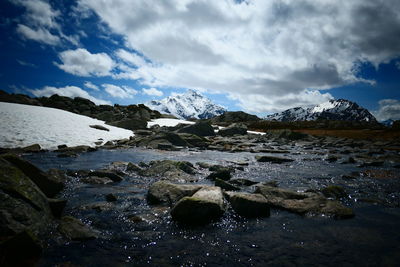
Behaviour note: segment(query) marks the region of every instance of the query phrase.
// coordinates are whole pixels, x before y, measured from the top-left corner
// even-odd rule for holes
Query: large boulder
[[[186,181],[192,179],[192,175],[196,173],[196,169],[194,167],[191,163],[186,161],[180,161],[164,160],[160,161],[154,161],[150,162],[150,166],[146,169],[143,169],[137,173],[144,176],[159,177],[163,179],[174,181]]]
[[[176,131],[179,133],[186,133],[193,134],[199,136],[214,136],[215,134],[214,130],[210,123],[201,121],[194,124],[185,126]]]
[[[224,199],[222,191],[219,187],[205,187],[196,192],[193,196],[189,197],[185,197],[178,201],[171,211],[172,219],[180,223],[191,225],[206,224],[213,221],[218,219],[224,214],[225,210],[225,206]]]
[[[231,125],[225,128],[220,129],[218,132],[219,135],[224,136],[243,135],[247,134],[247,127],[245,124],[241,123],[234,123],[236,124],[231,124]]]
[[[322,214],[341,219],[342,218],[350,218],[354,216],[352,209],[343,206],[340,202],[328,199],[320,194],[314,193],[300,193],[293,191],[265,185],[261,185],[256,187],[256,193],[262,194],[270,205],[274,207],[284,209],[298,214],[307,215]]]
[[[171,206],[173,205],[182,198],[186,196],[191,196],[203,187],[202,185],[194,185],[174,184],[169,182],[163,181],[157,181],[150,186],[147,195],[147,199],[150,204],[167,204]]]
[[[270,214],[270,206],[268,202],[264,196],[260,194],[253,194],[241,192],[226,192],[225,194],[235,212],[244,217],[268,217]]]
[[[61,221],[58,227],[59,232],[62,234],[67,238],[71,240],[76,240],[81,241],[85,240],[94,239],[98,237],[97,233],[89,227],[80,221],[80,220],[70,216],[64,216],[61,220]]]
[[[60,173],[57,173],[57,175],[53,175],[54,173],[47,174],[29,162],[24,160],[17,156],[12,154],[7,154],[2,156],[2,157],[24,173],[28,177],[34,182],[47,197],[53,197],[63,189],[65,185],[65,181]]]

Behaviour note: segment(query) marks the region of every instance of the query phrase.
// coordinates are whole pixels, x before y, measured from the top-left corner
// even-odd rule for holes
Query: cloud
[[[143,88],[142,90],[143,94],[145,94],[151,96],[156,96],[160,97],[163,96],[163,92],[159,90],[158,90],[155,88],[148,88],[150,89]]]
[[[22,66],[28,67],[37,68],[37,66],[35,64],[31,63],[21,60],[17,59],[16,61]]]
[[[37,97],[41,97],[44,96],[48,97],[52,95],[57,94],[61,96],[66,96],[72,98],[76,97],[80,97],[88,99],[97,104],[104,104],[111,105],[111,102],[96,98],[92,96],[87,92],[79,87],[74,86],[70,86],[60,87],[59,88],[50,86],[46,86],[41,89],[27,90]]]
[[[118,86],[111,84],[104,84],[102,85],[107,93],[112,96],[118,98],[131,98],[138,93],[137,92],[137,91],[130,87],[126,86]]]
[[[57,36],[50,33],[47,29],[43,28],[33,29],[25,25],[21,24],[20,23],[17,27],[17,32],[23,36],[25,38],[44,43],[50,45],[56,45],[60,43],[60,38]]]
[[[62,62],[62,64],[55,63],[58,67],[68,73],[79,76],[86,76],[84,77],[93,76],[106,76],[111,75],[111,71],[115,64],[113,60],[105,53],[101,53],[93,54],[85,49],[80,48],[75,50],[67,50],[60,53],[59,57]]]
[[[400,120],[400,101],[395,99],[384,99],[379,101],[379,108],[377,111],[373,112],[374,116],[379,120],[377,121],[384,121],[389,119],[396,120]]]
[[[98,91],[100,90],[98,86],[92,83],[93,82],[86,81],[84,84],[85,87],[93,90]]]
[[[75,45],[79,43],[79,36],[69,36],[64,34],[60,23],[62,19],[61,12],[52,8],[52,7],[47,1],[39,0],[11,0],[12,3],[24,7],[26,12],[24,14],[21,18],[23,22],[18,24],[16,31],[24,38],[50,45],[60,45],[63,39]]]
[[[170,87],[189,88],[227,93],[239,100],[242,106],[253,107],[252,102],[259,112],[273,112],[282,106],[278,103],[287,103],[287,108],[326,99],[330,96],[325,93],[304,93],[318,90],[324,90],[365,80],[358,78],[357,72],[359,63],[368,61],[376,66],[400,55],[400,18],[397,12],[400,7],[400,2],[396,0],[378,1],[353,0],[321,1],[306,0],[290,1],[273,0],[269,1],[258,0],[246,1],[217,1],[173,0],[169,1],[143,0],[132,1],[126,0],[99,1],[95,0],[79,0],[79,7],[95,12],[113,33],[121,34],[124,38],[127,50],[119,50],[116,55],[125,62],[137,66],[133,70],[121,72],[120,76],[140,78],[141,83],[150,87]],[[259,104],[258,98],[268,100],[264,105]],[[129,50],[137,51],[143,57],[127,52]],[[145,65],[140,59],[146,58]],[[302,97],[294,97],[297,93]]]

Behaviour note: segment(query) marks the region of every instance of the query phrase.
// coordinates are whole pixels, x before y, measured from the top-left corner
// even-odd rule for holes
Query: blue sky
[[[398,13],[400,5],[399,1],[313,1],[309,0],[287,1],[276,0],[272,1],[217,1],[195,0],[179,1],[78,0],[74,1],[20,0],[6,0],[0,2],[0,89],[15,93],[24,93],[33,96],[46,96],[56,93],[72,97],[79,96],[88,98],[98,103],[117,103],[122,104],[141,103],[166,97],[173,93],[185,92],[189,88],[199,90],[215,102],[233,110],[241,110],[260,115],[268,114],[297,106],[313,105],[335,98],[345,98],[356,102],[372,111],[380,119],[400,119],[400,17]]]

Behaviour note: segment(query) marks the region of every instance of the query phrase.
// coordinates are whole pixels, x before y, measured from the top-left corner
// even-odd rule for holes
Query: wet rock
[[[182,133],[180,133],[179,136],[191,146],[194,147],[204,148],[208,147],[209,143],[209,142],[206,138],[192,134]]]
[[[335,185],[331,185],[322,189],[321,191],[323,194],[325,196],[329,198],[334,198],[339,199],[347,196],[347,194],[345,190],[342,186]]]
[[[119,182],[123,180],[123,178],[119,175],[114,172],[106,170],[99,170],[97,171],[91,171],[89,174],[89,176],[94,176],[102,178],[106,178],[110,179],[114,182]]]
[[[66,152],[64,153],[59,153],[58,152],[57,157],[63,158],[76,157],[79,155],[77,153],[73,152]]]
[[[196,164],[201,168],[206,169],[210,168],[212,165],[208,163],[202,162],[197,162]]]
[[[378,179],[393,179],[400,178],[400,174],[396,171],[390,170],[377,170],[373,169],[375,170],[366,170],[360,173],[360,176],[363,177]]]
[[[215,136],[215,133],[213,128],[210,123],[206,122],[201,122],[201,121],[194,124],[185,126],[177,131],[179,133],[184,133],[193,134],[199,136]]]
[[[329,155],[325,160],[326,161],[332,163],[337,161],[338,159],[338,157],[333,155]]]
[[[247,126],[244,124],[240,123],[236,123],[224,128],[219,130],[218,133],[220,135],[225,137],[228,136],[239,135],[243,135],[247,134]]]
[[[95,202],[97,203],[93,203],[81,206],[80,209],[85,210],[94,210],[98,212],[102,212],[112,210],[114,209],[114,205],[112,203],[106,202]]]
[[[17,156],[11,154],[7,154],[2,156],[2,157],[24,173],[30,179],[34,182],[47,197],[53,197],[63,189],[65,185],[64,184],[65,181],[60,180],[60,175],[49,175],[45,173],[35,166],[27,161]]]
[[[178,201],[172,209],[171,212],[172,219],[180,223],[191,225],[206,224],[214,220],[218,219],[224,214],[225,210],[225,205],[223,195],[221,189],[218,187],[206,187],[208,188],[203,188],[198,191],[191,197],[187,196]]]
[[[129,162],[127,166],[126,170],[130,172],[138,172],[142,171],[142,168],[137,165],[133,163]]]
[[[213,172],[206,177],[206,179],[213,180],[217,179],[217,178],[225,181],[229,180],[231,177],[231,169],[227,168],[222,168],[224,169],[220,169],[217,171]]]
[[[263,195],[259,194],[254,194],[239,192],[226,192],[225,195],[230,203],[235,212],[244,217],[266,217],[270,216],[270,207],[268,202]]]
[[[61,221],[58,227],[59,232],[65,236],[67,238],[71,240],[83,241],[85,240],[94,239],[98,237],[97,233],[95,232],[86,225],[80,221],[80,220],[70,216],[64,216],[61,220]]]
[[[22,151],[28,153],[33,153],[40,152],[41,150],[41,146],[38,144],[35,144],[25,147],[22,148]]]
[[[157,148],[157,149],[164,150],[172,150],[177,148],[172,145],[173,144],[167,143],[158,143]]]
[[[98,150],[95,148],[93,148],[89,146],[83,145],[78,145],[80,146],[69,147],[65,147],[57,149],[56,152],[63,153],[79,153],[92,152]]]
[[[150,162],[150,167],[139,172],[140,175],[146,176],[161,177],[164,179],[175,181],[189,181],[193,179],[191,175],[196,173],[195,169],[190,162],[182,161],[163,160],[161,161],[154,161]]]
[[[49,206],[52,213],[54,217],[59,218],[60,218],[66,206],[67,202],[67,200],[63,199],[55,199],[49,198],[48,201]]]
[[[378,167],[383,166],[384,162],[382,161],[373,161],[369,162],[364,162],[357,167]]]
[[[231,184],[233,184],[239,186],[251,186],[256,184],[259,182],[255,182],[247,179],[239,178],[237,179],[233,179],[228,182]]]
[[[175,184],[164,181],[157,181],[150,186],[147,195],[147,199],[150,204],[166,204],[171,206],[182,198],[188,196],[192,196],[196,192],[204,186],[198,185],[193,185]]]
[[[88,176],[89,177],[84,177],[79,180],[83,183],[90,184],[109,184],[114,182],[110,179],[106,177]]]
[[[109,131],[109,129],[101,125],[89,125],[89,127],[96,129],[105,131]]]
[[[346,160],[341,162],[341,164],[353,164],[357,163],[355,159],[352,157],[350,157]]]
[[[105,197],[106,201],[111,202],[117,201],[117,197],[113,194],[109,193],[111,194],[107,194]]]
[[[352,209],[346,207],[337,201],[329,200],[321,195],[314,193],[299,193],[294,191],[268,186],[257,186],[256,193],[262,194],[267,200],[269,204],[273,207],[284,209],[296,213],[304,215],[324,214],[330,216],[341,219],[346,218],[350,218],[354,216]]]
[[[294,161],[293,159],[277,157],[269,156],[257,156],[255,157],[258,162],[267,162],[279,164],[288,162],[292,162]]]
[[[219,187],[224,190],[231,191],[239,191],[240,189],[240,187],[238,187],[230,183],[225,181],[218,178],[216,178],[215,181],[215,186]]]

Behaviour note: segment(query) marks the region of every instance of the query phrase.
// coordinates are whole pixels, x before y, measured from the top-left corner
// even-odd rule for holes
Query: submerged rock
[[[277,157],[269,156],[256,156],[256,160],[259,162],[267,162],[279,164],[288,162],[292,162],[294,161],[293,159]]]
[[[97,233],[91,229],[86,225],[80,221],[80,220],[70,216],[64,216],[61,220],[61,221],[58,227],[59,232],[65,236],[67,238],[71,240],[83,241],[84,240],[94,239],[98,237]]]
[[[224,214],[225,210],[225,205],[223,196],[222,191],[219,187],[207,187],[199,190],[191,197],[187,196],[178,201],[171,211],[172,219],[180,223],[192,225],[206,224],[214,220],[218,219]]]
[[[259,193],[263,195],[271,206],[304,215],[323,214],[337,218],[350,218],[354,216],[352,209],[346,207],[337,201],[329,200],[320,194],[314,193],[299,193],[294,191],[268,186],[261,185],[256,187],[256,193]]]
[[[193,185],[175,184],[164,181],[159,181],[152,184],[148,190],[147,199],[150,204],[167,204],[171,206],[182,198],[186,196],[192,196],[196,192],[204,186],[198,185]]]
[[[254,194],[239,192],[226,192],[225,194],[227,198],[235,212],[244,217],[270,217],[270,206],[268,202],[264,196],[260,194]]]

